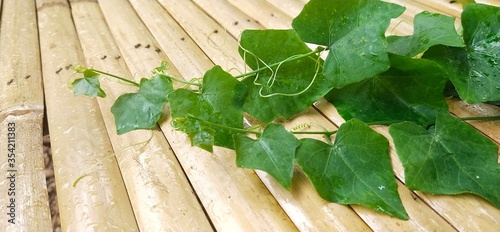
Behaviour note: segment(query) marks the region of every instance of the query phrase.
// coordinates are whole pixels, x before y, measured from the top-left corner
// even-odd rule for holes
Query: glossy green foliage
[[[270,122],[277,118],[281,117],[288,119],[308,108],[313,103],[325,95],[332,87],[332,86],[320,72],[323,61],[315,54],[311,54],[311,51],[298,36],[293,30],[247,30],[242,33],[239,52],[248,66],[255,70],[261,70],[243,80],[249,90],[244,103],[244,110],[256,118],[266,123]]]
[[[349,85],[341,89],[336,89],[330,92],[325,98],[337,107],[337,109],[344,119],[356,118],[368,123],[390,124],[395,122],[408,121],[412,121],[422,125],[434,122],[438,112],[447,112],[448,108],[443,96],[443,91],[446,81],[446,71],[440,66],[433,62],[422,59],[413,59],[396,55],[390,55],[391,67],[389,70],[374,77],[368,80]]]
[[[149,79],[143,78],[140,83],[139,89],[137,93],[129,93],[121,95],[115,102],[112,107],[111,110],[115,118],[115,122],[118,134],[122,134],[137,129],[149,129],[153,128],[162,116],[162,112],[167,102],[168,95],[173,89],[171,80],[165,74],[158,74]]]
[[[435,125],[427,130],[411,122],[390,125],[390,133],[394,140],[396,150],[404,166],[406,185],[412,189],[437,194],[448,194],[471,193],[476,194],[488,200],[496,207],[500,207],[500,167],[497,161],[498,148],[494,143],[467,124],[446,114],[439,114]]]
[[[391,19],[399,16],[405,10],[401,6],[385,2],[373,0],[355,0],[351,1],[339,0],[318,0],[308,2],[300,14],[293,20],[292,25],[303,41],[329,47],[329,53],[324,63],[323,74],[337,88],[368,79],[375,75],[388,69],[390,65],[387,55],[387,41],[384,34],[389,25]]]
[[[271,175],[283,186],[288,189],[291,188],[294,165],[295,151],[300,144],[299,140],[294,135],[289,132],[280,124],[269,124],[265,129],[260,137],[258,137],[256,141],[242,134],[235,135],[234,142],[235,142],[236,160],[236,164],[241,167],[257,169],[265,171]]]
[[[74,95],[78,96],[79,95],[95,96],[102,97],[106,97],[106,96],[105,92],[101,89],[99,79],[99,74],[94,71],[90,69],[86,69],[88,70],[83,71],[83,78],[79,78],[73,81],[72,84]]]
[[[220,66],[215,66],[205,74],[201,88],[200,93],[187,89],[177,89],[169,95],[171,114],[176,128],[188,134],[192,141],[193,145],[201,145],[200,147],[208,151],[212,151],[212,144],[219,146],[230,148],[235,148],[232,137],[235,132],[218,127],[213,127],[201,121],[202,120],[221,125],[230,127],[243,129],[243,101],[246,91],[245,85],[234,78],[228,73],[222,70]]]
[[[463,35],[466,46],[465,48],[459,48],[443,46],[437,46],[430,49],[424,54],[423,58],[434,60],[440,64],[448,70],[449,76],[461,98],[470,103],[475,103],[500,100],[500,8],[481,4],[469,4],[464,10],[462,14]]]
[[[297,152],[297,162],[309,178],[320,195],[327,200],[344,204],[357,204],[366,206],[378,211],[403,219],[409,219],[399,198],[388,152],[389,144],[386,138],[374,131],[361,121],[354,119],[347,122],[340,127],[337,133],[334,144],[329,144],[313,139],[301,139],[302,143]]]
[[[387,39],[389,43],[389,52],[400,55],[412,57],[427,50],[430,47],[436,45],[443,45],[455,47],[463,47],[464,44],[461,38],[457,33],[454,26],[454,18],[448,16],[426,12],[423,12],[416,15],[414,19],[414,34],[410,36],[389,36]]]

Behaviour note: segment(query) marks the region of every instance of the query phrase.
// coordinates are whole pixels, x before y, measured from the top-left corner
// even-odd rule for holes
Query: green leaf
[[[390,36],[386,38],[389,44],[389,52],[400,55],[412,57],[416,56],[418,54],[423,52],[432,46],[440,44],[455,47],[463,47],[464,44],[461,38],[457,33],[454,26],[454,18],[448,16],[426,12],[421,12],[414,17],[414,34],[410,36]]]
[[[169,94],[173,89],[171,80],[166,75],[158,74],[149,80],[144,78],[142,79],[137,93],[128,93],[120,96],[115,102],[111,108],[111,110],[114,116],[118,134],[122,134],[137,129],[152,129],[160,119]]]
[[[404,7],[394,4],[372,0],[355,0],[351,1],[339,0],[311,0],[305,6],[300,14],[293,20],[292,25],[303,41],[328,46],[329,52],[324,65],[323,74],[337,89],[372,77],[388,69],[390,64],[387,55],[387,42],[384,34],[389,25],[391,18],[395,18],[404,12]]]
[[[249,66],[254,70],[264,69],[255,75],[246,78],[243,82],[247,85],[248,93],[245,99],[244,106],[244,110],[254,117],[266,123],[268,123],[279,117],[289,119],[307,108],[313,103],[325,95],[332,87],[331,85],[320,72],[322,61],[317,55],[313,54],[294,60],[284,61],[292,57],[304,54],[311,53],[311,51],[300,39],[294,30],[245,30],[241,37],[239,52]],[[265,68],[272,64],[277,64],[273,67]]]
[[[326,99],[334,104],[343,118],[347,120],[352,118],[356,118],[367,123],[372,123],[389,124],[395,122],[408,121],[412,121],[422,125],[430,122],[434,122],[437,114],[442,111],[447,111],[448,107],[443,96],[443,92],[446,82],[446,72],[442,67],[431,61],[423,59],[413,59],[406,57],[395,55],[390,55],[391,64],[391,68],[387,71],[371,79],[361,82],[349,85],[341,89],[335,89],[325,96]]]
[[[281,185],[288,189],[291,188],[294,165],[295,152],[300,143],[294,135],[289,132],[280,124],[268,124],[260,137],[256,141],[244,135],[240,134],[235,135],[234,138],[236,154],[236,162],[239,167],[257,169],[265,171],[275,178]]]
[[[460,97],[464,100],[470,103],[475,103],[500,100],[500,73],[499,69],[500,61],[500,8],[481,4],[469,4],[462,13],[462,18],[463,34],[466,48],[457,48],[442,46],[435,46],[425,52],[423,57],[437,62],[447,69],[450,79],[455,86]]]
[[[188,134],[191,139],[192,145],[201,147],[201,148],[211,152],[213,144],[224,147],[234,149],[234,144],[232,136],[235,132],[225,128],[211,126],[202,122],[202,120],[216,124],[236,128],[243,129],[243,99],[246,92],[245,85],[234,78],[228,73],[222,70],[220,66],[216,66],[205,73],[201,89],[201,93],[196,93],[191,90],[185,89],[178,89],[172,92],[169,96],[171,114],[174,120],[174,126],[178,129]]]
[[[72,82],[74,93],[75,96],[83,95],[92,96],[106,97],[106,96],[105,92],[101,89],[99,79],[99,74],[91,70],[87,69],[83,72],[83,78],[79,78]]]
[[[333,146],[314,139],[302,139],[302,145],[297,149],[296,160],[310,180],[321,197],[327,200],[343,204],[359,204],[390,215],[407,220],[408,216],[399,197],[388,151],[389,143],[383,136],[375,132],[365,124],[358,120],[354,119],[346,122],[339,128]]]
[[[498,208],[500,208],[500,167],[497,162],[498,149],[494,143],[467,124],[446,114],[439,114],[435,126],[427,130],[411,122],[407,122],[391,125],[389,131],[394,141],[396,150],[404,166],[406,185],[411,189],[437,194],[449,194],[472,193],[480,196],[489,201]]]

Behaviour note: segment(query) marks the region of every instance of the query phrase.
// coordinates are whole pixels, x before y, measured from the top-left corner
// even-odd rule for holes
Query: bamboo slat
[[[68,86],[74,71],[69,66],[78,63],[83,65],[84,61],[78,38],[72,20],[69,5],[66,0],[37,0],[38,21],[47,112],[55,174],[62,231],[75,231],[85,228],[101,231],[118,230],[122,228],[137,230],[137,226],[117,162],[113,154],[113,150],[97,102],[94,98],[83,96],[75,97]],[[85,173],[89,173],[73,188],[72,183]]]
[[[200,47],[212,60],[213,63],[220,65],[223,69],[228,70],[234,68],[240,71],[244,70],[245,67],[238,54],[233,52],[232,48],[237,47],[237,44],[225,28],[219,25],[217,22],[207,15],[191,1],[163,0],[159,0],[159,2],[163,7],[179,24]]]
[[[165,138],[158,130],[148,131],[141,130],[127,133],[123,135],[117,135],[113,116],[109,110],[120,93],[135,92],[137,89],[110,80],[100,83],[107,91],[107,97],[98,101],[122,174],[139,227],[140,231],[171,231],[190,230],[201,231],[212,230],[182,170]],[[99,69],[108,70],[113,73],[129,78],[131,77],[123,60],[115,57],[122,56],[112,36],[102,15],[97,2],[79,1],[73,1],[71,5],[74,20],[87,63]],[[155,53],[154,48],[149,51]]]
[[[45,177],[43,149],[42,142],[43,124],[43,95],[42,82],[35,5],[33,1],[18,1],[12,0],[3,2],[0,41],[0,148],[2,156],[0,171],[3,177],[0,181],[0,204],[3,210],[1,214],[0,227],[2,231],[51,231],[51,223]]]
[[[268,0],[269,3],[273,5],[277,8],[282,10],[284,13],[289,15],[290,17],[295,18],[301,11],[304,5],[304,1],[300,0]]]
[[[235,0],[227,0],[232,4],[238,8],[241,11],[245,13],[251,17],[257,22],[267,28],[280,29],[287,29],[291,28],[291,17],[286,14],[282,11],[271,4],[264,0],[243,1]]]

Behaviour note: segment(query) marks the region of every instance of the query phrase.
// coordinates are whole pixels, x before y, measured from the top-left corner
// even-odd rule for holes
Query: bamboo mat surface
[[[49,130],[62,231],[500,231],[500,211],[481,198],[467,194],[454,196],[429,194],[410,190],[405,186],[403,169],[391,142],[390,153],[399,193],[410,219],[406,222],[358,205],[347,206],[328,202],[320,198],[305,175],[296,168],[291,191],[282,188],[268,173],[236,167],[234,151],[216,147],[212,154],[191,146],[188,137],[172,127],[170,117],[160,122],[159,128],[151,131],[140,130],[118,135],[110,108],[120,94],[134,91],[134,87],[106,79],[100,83],[107,93],[107,98],[75,97],[67,85],[74,79],[71,65],[81,64],[138,81],[164,60],[168,61],[171,75],[188,80],[201,76],[216,64],[227,70],[245,70],[245,66],[238,53],[238,38],[244,29],[291,28],[291,22],[307,1],[302,0],[72,0],[0,0],[1,23],[0,30],[0,125],[3,131],[15,122],[17,137],[16,224],[9,223],[4,212],[0,221],[1,231],[52,231],[45,177],[42,141],[44,116]],[[447,0],[387,0],[407,7],[404,15],[392,21],[389,31],[401,35],[412,34],[412,17],[423,10],[439,12],[459,18],[462,7]],[[333,105],[321,99],[299,116],[284,124],[289,129],[302,123],[315,122],[332,131],[344,122]],[[449,98],[448,103],[453,114],[460,117],[500,115],[500,107],[483,104],[471,105]],[[500,121],[470,123],[500,146]],[[8,197],[9,179],[3,178],[0,182],[0,204],[4,208],[10,204]],[[7,150],[7,134],[0,131],[0,150]],[[390,138],[387,126],[374,126],[377,132]],[[9,173],[6,158],[2,157],[0,172]],[[499,0],[478,1],[500,6]],[[87,173],[76,186],[72,185],[83,173]]]

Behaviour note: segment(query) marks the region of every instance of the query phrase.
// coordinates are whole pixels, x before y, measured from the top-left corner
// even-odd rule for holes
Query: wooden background
[[[399,192],[411,220],[403,221],[357,205],[347,206],[327,202],[321,199],[300,170],[295,171],[292,190],[288,192],[266,173],[236,167],[234,151],[217,147],[212,154],[191,146],[186,135],[173,129],[168,118],[162,121],[159,129],[151,131],[134,131],[118,137],[110,107],[121,93],[134,91],[133,87],[106,78],[101,82],[108,98],[75,97],[67,86],[75,77],[70,65],[81,64],[136,80],[148,75],[163,59],[169,62],[171,75],[188,80],[201,76],[216,63],[226,69],[246,70],[237,52],[237,40],[243,29],[290,28],[292,18],[298,15],[306,1],[302,0],[84,0],[0,0],[1,21],[0,32],[0,75],[1,173],[6,173],[7,167],[4,155],[7,123],[15,122],[17,126],[17,140],[16,225],[8,223],[4,211],[0,220],[1,231],[52,231],[44,173],[42,137],[44,111],[47,118],[50,134],[60,213],[63,231],[292,231],[500,231],[500,211],[479,197],[466,194],[455,196],[433,195],[409,190],[404,184],[404,172],[391,143],[390,152]],[[389,32],[401,35],[412,34],[412,16],[423,10],[438,12],[460,18],[461,5],[444,0],[389,0],[407,7],[405,14],[392,22]],[[303,122],[316,122],[332,130],[344,122],[332,105],[322,99],[304,113],[285,124],[289,129]],[[459,117],[471,116],[500,115],[500,108],[482,104],[470,105],[450,98],[448,102],[453,113]],[[500,121],[470,123],[499,145],[500,141]],[[0,179],[0,204],[3,210],[8,203],[7,192],[8,180]],[[387,127],[377,126],[375,130],[388,137]],[[73,188],[72,183],[86,172],[85,177]],[[499,0],[488,0],[489,4],[500,5]]]

